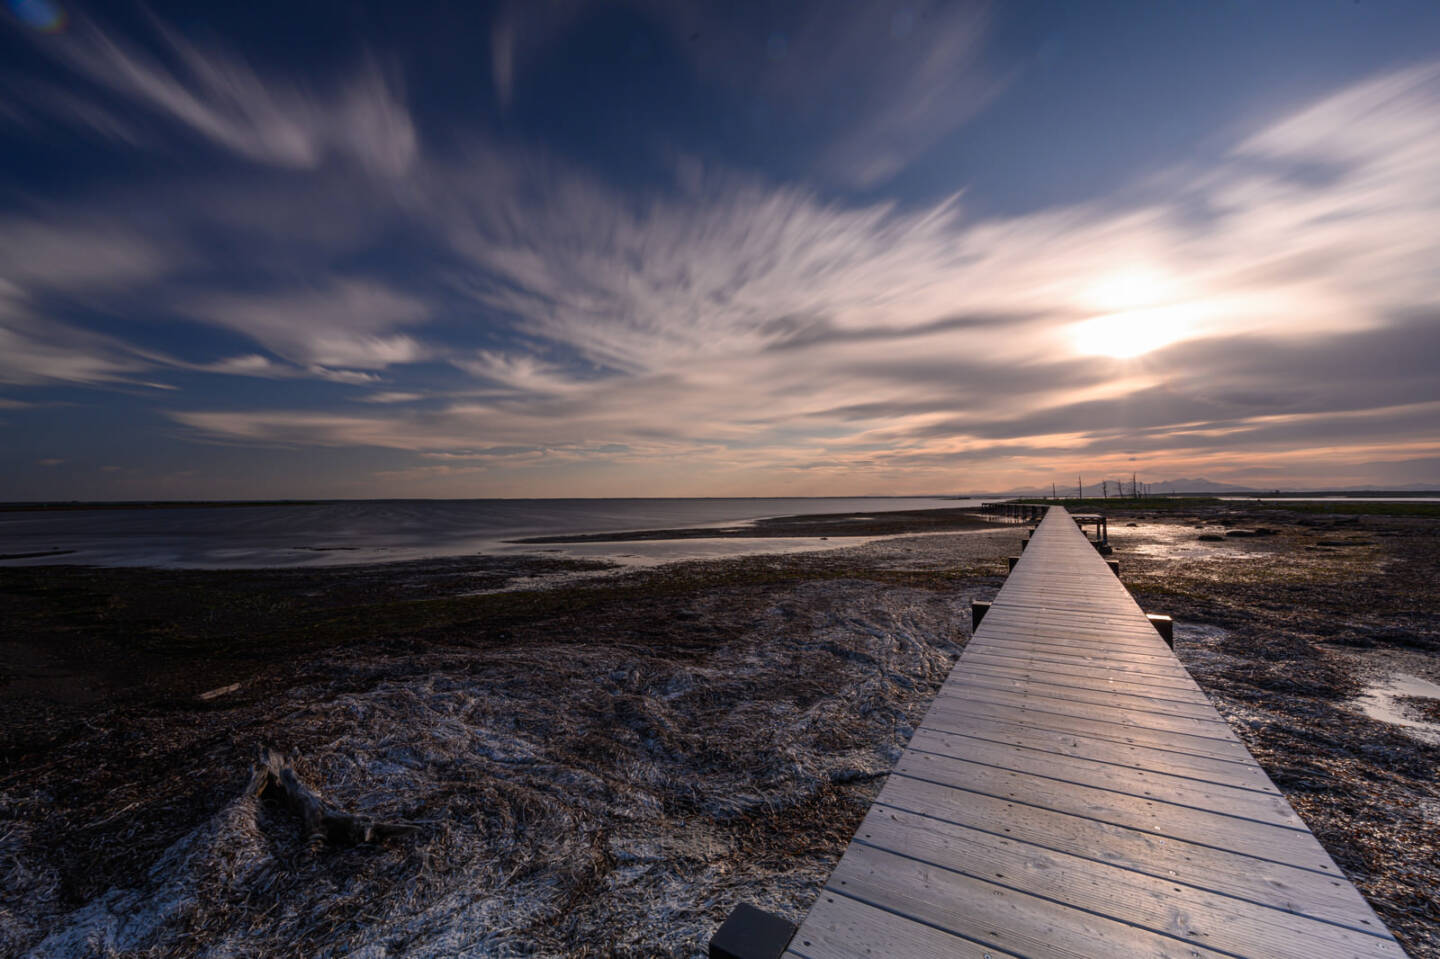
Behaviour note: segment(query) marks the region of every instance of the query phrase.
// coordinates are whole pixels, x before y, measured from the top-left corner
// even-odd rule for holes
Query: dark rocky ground
[[[208,956],[695,955],[735,901],[750,901],[796,918],[803,915],[969,633],[968,600],[993,594],[1018,534],[1007,530],[898,538],[827,552],[679,564],[611,573],[563,559],[462,560],[314,570],[210,572],[41,567],[0,569],[0,956]],[[1123,577],[1148,609],[1177,616],[1177,651],[1322,841],[1414,956],[1440,957],[1436,838],[1440,749],[1358,711],[1354,700],[1372,680],[1399,671],[1440,681],[1439,521],[1425,517],[1277,513],[1198,503],[1192,512],[1110,514]],[[420,834],[375,845],[313,848],[285,807],[241,795],[260,744],[291,752],[302,778],[349,811],[420,824]],[[238,683],[238,689],[202,701],[197,694]]]

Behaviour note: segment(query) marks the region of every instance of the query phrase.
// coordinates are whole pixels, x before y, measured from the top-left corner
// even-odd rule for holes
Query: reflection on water
[[[705,526],[722,527],[748,524],[763,518],[818,513],[880,513],[901,510],[978,506],[981,500],[918,498],[852,498],[356,501],[282,505],[0,513],[0,554],[11,556],[4,564],[69,564],[187,568],[291,567],[388,562],[462,555],[536,553],[536,546],[517,547],[504,541],[525,537]],[[566,545],[563,551],[570,556],[612,558],[643,563],[842,545],[838,540],[750,539]]]
[[[1405,728],[1408,733],[1425,742],[1440,745],[1440,723],[1422,721],[1410,718],[1398,700],[1409,697],[1440,700],[1440,685],[1409,674],[1396,673],[1370,685],[1364,694],[1356,700],[1356,704],[1370,718]]]
[[[1121,528],[1111,527],[1110,534],[1111,542],[1131,554],[1166,559],[1206,558],[1211,559],[1247,559],[1272,557],[1274,552],[1250,547],[1258,545],[1257,540],[1229,538],[1219,541],[1200,541],[1198,537],[1204,533],[1224,533],[1223,527],[1212,527],[1199,529],[1184,525],[1168,524],[1140,524]]]
[[[544,550],[577,559],[607,559],[627,566],[646,567],[680,560],[728,558],[756,554],[792,553],[859,545],[877,538],[862,536],[831,536],[827,537],[772,537],[634,541],[617,543],[586,543],[564,544]],[[509,544],[489,552],[500,554],[534,554],[535,547],[522,544]]]

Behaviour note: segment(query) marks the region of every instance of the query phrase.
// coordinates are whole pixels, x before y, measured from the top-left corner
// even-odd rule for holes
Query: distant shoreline
[[[181,509],[202,508],[321,506],[364,503],[461,503],[484,502],[516,503],[535,502],[595,502],[755,500],[884,500],[907,499],[952,500],[978,499],[982,496],[948,494],[905,494],[890,496],[880,494],[819,496],[603,497],[551,497],[369,498],[246,500],[30,501],[0,502],[0,512],[35,512],[58,511]]]
[[[43,512],[192,509],[319,506],[362,503],[573,502],[601,502],[753,500],[886,500],[909,499],[951,500],[1049,500],[1041,495],[1010,492],[1002,493],[883,494],[799,496],[595,497],[406,497],[226,500],[13,501],[0,502],[0,512]],[[1397,490],[1274,490],[1258,491],[1236,490],[1199,492],[1178,491],[1153,494],[1143,500],[1147,504],[1173,499],[1224,501],[1277,500],[1309,500],[1321,498],[1440,499],[1440,490]],[[1115,508],[1132,508],[1135,504],[1126,497],[1087,497],[1082,501],[1090,505],[1114,502]],[[1057,502],[1070,502],[1065,496]]]
[[[993,528],[994,524],[984,519],[972,508],[941,509],[895,511],[871,515],[855,513],[813,514],[776,517],[757,520],[749,524],[715,527],[694,527],[583,534],[560,534],[507,540],[508,543],[525,545],[630,542],[722,538],[856,537]]]

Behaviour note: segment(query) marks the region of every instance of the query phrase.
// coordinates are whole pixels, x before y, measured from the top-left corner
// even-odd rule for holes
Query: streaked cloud
[[[1318,472],[1338,457],[1373,463],[1422,462],[1440,453],[1423,424],[1438,401],[1440,276],[1440,66],[1422,64],[1373,77],[1259,125],[1203,170],[1181,162],[1135,191],[1012,215],[974,214],[965,194],[886,200],[881,187],[987,105],[1007,81],[982,55],[990,15],[981,5],[933,5],[839,19],[806,4],[783,13],[760,45],[720,7],[635,5],[673,33],[689,65],[711,86],[802,113],[849,71],[865,96],[804,132],[820,174],[806,182],[694,159],[672,183],[622,184],[558,150],[459,128],[425,151],[396,73],[368,59],[331,85],[263,75],[234,52],[202,47],[157,24],[161,59],[89,23],[64,41],[59,57],[107,98],[47,100],[57,116],[94,129],[113,98],[249,162],[173,183],[137,183],[96,198],[44,204],[0,219],[0,383],[132,384],[161,370],[240,381],[309,379],[272,407],[262,393],[216,403],[190,388],[161,410],[189,436],[247,444],[377,448],[410,456],[413,468],[386,470],[384,483],[422,482],[437,490],[499,492],[584,481],[585,470],[637,493],[912,490],[1007,484],[1071,462],[1127,472],[1131,456],[1166,462],[1175,473],[1230,475],[1267,459]],[[583,4],[509,6],[492,23],[490,77],[500,104],[517,109],[546,46],[581,22]],[[212,334],[164,354],[126,339],[143,323]],[[133,150],[151,147],[114,129],[104,135]]]
[[[47,217],[16,215],[0,218],[0,280],[14,291],[20,288],[55,288],[73,292],[100,287],[122,287],[147,282],[172,271],[184,254],[172,247],[146,237],[143,232],[114,218],[87,216],[73,209],[50,210]]]
[[[423,302],[372,282],[349,279],[338,279],[319,285],[264,294],[209,294],[183,303],[179,310],[189,317],[240,332],[277,354],[303,366],[325,370],[336,368],[371,370],[418,360],[426,353],[419,341],[396,330],[422,322],[429,310]],[[257,360],[242,358],[237,362],[254,365]]]
[[[833,182],[870,188],[891,179],[914,159],[989,106],[1010,81],[1010,70],[987,61],[983,42],[988,31],[990,4],[979,0],[852,5],[840,16],[832,4],[821,1],[774,7],[763,31],[735,5],[699,3],[656,3],[678,39],[694,37],[695,42],[685,44],[702,76],[761,107],[758,131],[783,147],[799,140],[815,153],[813,166]]]
[[[134,385],[138,375],[153,365],[140,351],[119,339],[54,321],[39,313],[26,301],[18,288],[0,279],[0,382],[20,386],[46,385],[55,383],[118,384]]]
[[[989,106],[1008,84],[1013,71],[988,62],[984,48],[991,4],[980,0],[847,4],[842,11],[821,0],[755,8],[690,0],[623,0],[615,4],[656,21],[700,80],[726,100],[744,120],[750,134],[767,142],[773,155],[793,154],[796,163],[830,183],[854,188],[880,185]],[[547,51],[586,26],[586,17],[602,5],[568,0],[534,3],[516,1],[504,5],[494,19],[490,38],[492,79],[497,101],[507,109]]]
[[[262,79],[247,62],[218,48],[202,48],[153,19],[156,40],[169,62],[164,62],[93,21],[83,21],[67,35],[48,37],[42,46],[91,82],[103,98],[121,98],[250,160],[287,167],[314,168],[332,155],[351,160],[375,173],[390,176],[405,174],[419,155],[419,140],[397,80],[368,59],[347,81],[322,93],[295,82]],[[108,136],[132,139],[127,121],[104,107],[102,97],[90,101],[66,94],[48,104],[65,119]]]

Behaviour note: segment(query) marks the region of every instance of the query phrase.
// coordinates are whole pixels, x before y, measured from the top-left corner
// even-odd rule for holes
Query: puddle
[[[1416,697],[1440,700],[1440,685],[1409,674],[1397,673],[1370,685],[1364,694],[1354,702],[1370,718],[1405,728],[1414,737],[1428,743],[1440,745],[1440,723],[1426,722],[1413,719],[1406,715],[1398,700],[1405,697]]]
[[[1223,534],[1225,529],[1218,527],[1193,528],[1187,524],[1146,524],[1110,528],[1110,541],[1116,548],[1132,554],[1161,559],[1203,558],[1232,560],[1266,558],[1272,557],[1274,551],[1258,548],[1256,539],[1244,538],[1229,538],[1216,542],[1198,541],[1202,533]]]

